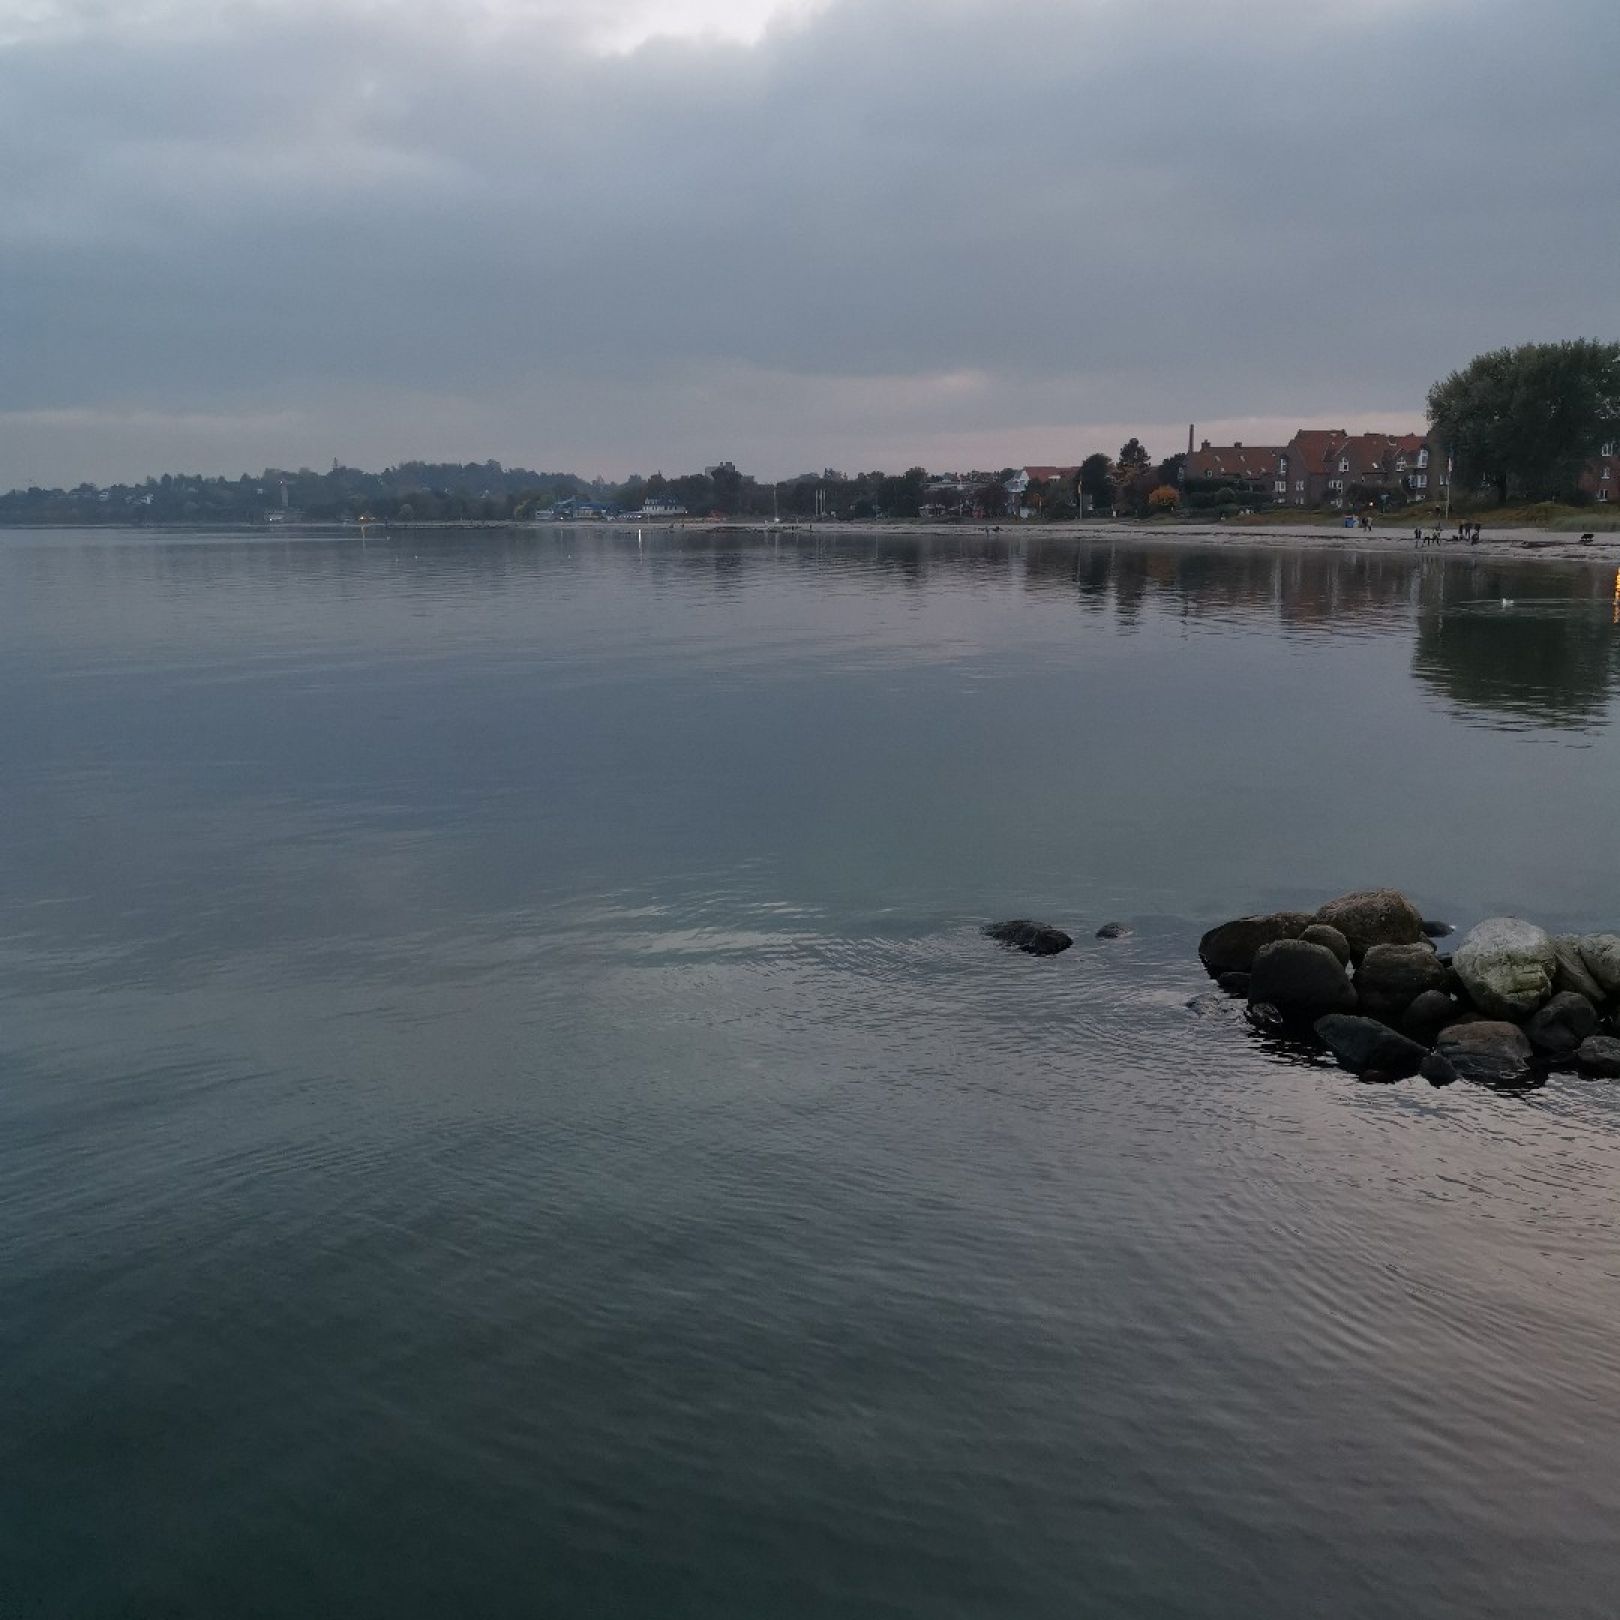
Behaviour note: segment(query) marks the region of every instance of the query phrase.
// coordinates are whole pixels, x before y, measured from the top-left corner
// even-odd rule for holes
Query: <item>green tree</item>
[[[737,514],[741,504],[743,478],[732,462],[726,461],[714,466],[711,475],[714,493],[714,504],[717,509],[727,514]]]
[[[1596,454],[1601,443],[1620,431],[1620,343],[1578,340],[1499,349],[1481,355],[1429,389],[1428,410],[1437,437],[1456,458],[1456,476],[1470,484],[1490,483],[1504,504],[1512,495],[1545,499],[1573,492],[1582,464]]]
[[[1125,477],[1132,477],[1146,471],[1152,465],[1150,454],[1134,435],[1121,447],[1117,460],[1117,464],[1120,474]]]
[[[1112,461],[1104,454],[1099,452],[1088,456],[1081,464],[1078,481],[1081,492],[1094,510],[1111,509],[1114,503],[1115,491]]]

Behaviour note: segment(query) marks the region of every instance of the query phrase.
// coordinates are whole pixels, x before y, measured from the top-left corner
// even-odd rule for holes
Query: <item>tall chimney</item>
[[[1194,430],[1195,424],[1189,423],[1187,453],[1190,458],[1194,451]]]

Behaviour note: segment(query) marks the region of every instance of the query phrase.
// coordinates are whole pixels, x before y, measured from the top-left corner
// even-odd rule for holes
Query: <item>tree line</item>
[[[1016,469],[1010,467],[936,480],[920,465],[897,474],[875,471],[847,475],[830,469],[785,480],[760,481],[726,460],[697,473],[632,475],[620,483],[507,466],[493,460],[475,463],[403,462],[375,474],[334,462],[328,471],[274,469],[234,478],[169,473],[133,484],[15,489],[0,496],[0,523],[263,523],[289,519],[331,523],[365,517],[387,522],[523,521],[578,502],[618,513],[673,506],[697,516],[864,520],[946,514],[988,520],[1010,514]],[[1497,501],[1591,498],[1581,487],[1584,470],[1620,437],[1620,343],[1582,340],[1507,347],[1481,355],[1430,388],[1428,402],[1434,437],[1454,461],[1453,490],[1460,495],[1486,493]],[[1143,516],[1176,509],[1217,510],[1270,505],[1272,491],[1231,479],[1188,479],[1182,454],[1156,461],[1134,436],[1113,457],[1099,451],[1085,457],[1074,474],[1031,485],[1017,501],[1033,517],[1060,520],[1091,513]]]

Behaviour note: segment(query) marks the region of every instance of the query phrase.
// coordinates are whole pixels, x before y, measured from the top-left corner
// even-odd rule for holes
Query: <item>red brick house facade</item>
[[[1207,440],[1187,457],[1183,480],[1242,481],[1270,492],[1274,504],[1305,508],[1325,505],[1338,508],[1372,501],[1381,505],[1415,503],[1444,499],[1447,477],[1445,458],[1437,446],[1423,434],[1348,433],[1343,430],[1299,430],[1284,446],[1214,446]]]

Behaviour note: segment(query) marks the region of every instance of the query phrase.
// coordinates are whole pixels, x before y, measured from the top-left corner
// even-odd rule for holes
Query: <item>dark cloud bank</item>
[[[612,474],[732,457],[773,475],[823,463],[971,462],[1083,452],[1118,428],[1237,418],[1417,417],[1426,383],[1481,348],[1530,338],[1620,333],[1620,224],[1614,199],[1620,11],[1611,0],[1419,0],[1322,6],[857,0],[747,46],[656,41],[625,57],[594,54],[536,11],[330,1],[233,7],[172,5],[152,17],[28,31],[0,48],[0,483],[110,477],[178,463],[227,472],[272,462],[485,455]]]

